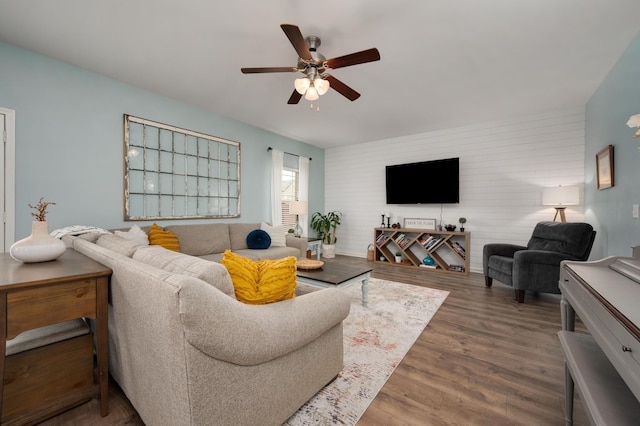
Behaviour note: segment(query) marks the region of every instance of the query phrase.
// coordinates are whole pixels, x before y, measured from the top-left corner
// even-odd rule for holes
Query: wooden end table
[[[9,253],[0,253],[0,402],[3,395],[5,372],[6,341],[25,331],[78,318],[90,318],[96,320],[96,349],[98,386],[101,414],[104,418],[108,413],[108,282],[112,270],[72,249],[68,249],[59,259],[48,262],[23,264],[10,257]],[[59,412],[62,407],[58,404],[50,407],[52,414]],[[48,411],[46,407],[37,413],[37,419],[42,420],[42,415]],[[66,400],[70,407],[78,404]],[[0,419],[2,414],[0,404]]]
[[[325,288],[347,288],[357,283],[361,283],[362,297],[362,305],[367,307],[368,301],[368,286],[370,275],[372,268],[366,267],[359,267],[333,262],[325,262],[322,268],[309,270],[296,270],[297,282],[314,287]]]

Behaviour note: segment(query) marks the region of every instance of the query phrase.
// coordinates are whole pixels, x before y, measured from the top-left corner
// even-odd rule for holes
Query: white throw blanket
[[[66,235],[79,235],[96,232],[103,234],[109,234],[110,232],[104,229],[92,226],[78,225],[73,225],[63,228],[57,229],[51,232],[50,235],[56,238],[61,238]]]

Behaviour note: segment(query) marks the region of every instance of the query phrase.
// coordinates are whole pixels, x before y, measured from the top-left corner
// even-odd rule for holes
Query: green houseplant
[[[335,244],[337,240],[336,233],[337,227],[340,223],[342,213],[338,211],[333,211],[325,214],[318,212],[314,213],[311,218],[310,227],[317,232],[318,238],[322,241],[323,247],[323,256],[328,258],[335,257]]]

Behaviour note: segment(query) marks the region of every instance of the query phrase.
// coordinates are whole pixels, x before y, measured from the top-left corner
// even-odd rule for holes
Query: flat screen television
[[[420,162],[386,166],[386,204],[428,204],[459,203],[459,158],[452,158]]]

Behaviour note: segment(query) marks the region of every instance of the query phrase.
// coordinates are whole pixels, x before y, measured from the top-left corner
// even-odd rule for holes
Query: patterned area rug
[[[327,425],[354,425],[362,415],[416,340],[450,292],[371,278],[369,284],[369,307],[363,307],[361,303],[361,286],[355,285],[344,291],[351,296],[351,311],[344,323],[344,369],[336,379],[320,391],[284,424],[290,426]]]

